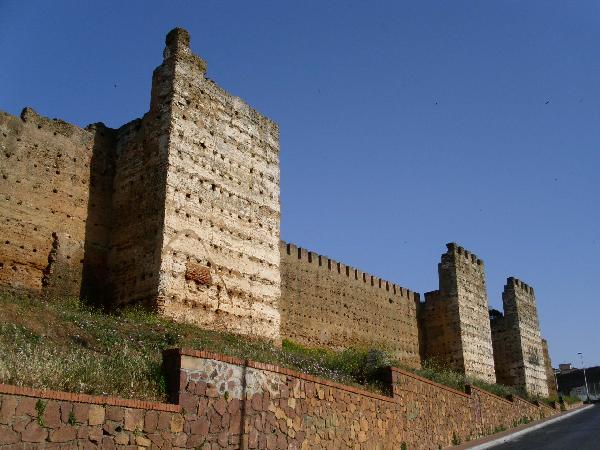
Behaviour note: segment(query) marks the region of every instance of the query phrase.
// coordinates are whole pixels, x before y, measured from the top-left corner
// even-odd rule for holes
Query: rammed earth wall
[[[532,287],[513,277],[508,277],[502,296],[504,315],[495,315],[491,322],[495,364],[498,381],[504,384],[522,387],[532,394],[547,397],[549,393],[547,368],[545,361],[547,352],[544,348],[541,337],[534,291]]]
[[[164,210],[165,217],[161,251],[160,282],[158,291],[159,307],[164,314],[219,330],[227,330],[279,340],[280,316],[278,304],[280,295],[279,246],[280,209],[279,196],[279,131],[277,125],[250,107],[240,99],[229,94],[205,77],[205,62],[189,50],[189,35],[184,30],[175,30],[168,35],[164,62],[155,73],[155,81],[160,75],[170,81],[163,97],[156,101],[169,104],[169,113],[164,120],[170,120]]]
[[[549,353],[547,341],[544,339],[542,339],[542,349],[544,357],[545,368],[546,376],[546,383],[548,391],[548,397],[553,398],[557,396],[557,389],[555,376],[554,371],[552,367],[551,359]]]
[[[101,125],[92,125],[83,129],[58,120],[53,120],[40,116],[31,109],[26,107],[19,118],[0,112],[0,193],[1,197],[0,206],[0,284],[17,288],[79,295],[84,264],[96,265],[103,259],[103,239],[108,227],[106,212],[111,207],[103,200],[98,201],[90,193],[91,185],[97,197],[110,198],[112,168],[110,162],[112,158],[113,132]],[[86,251],[86,240],[95,251]]]
[[[425,294],[425,302],[422,308],[421,322],[424,336],[424,355],[428,358],[436,358],[449,363],[451,367],[470,376],[480,378],[492,383],[496,382],[484,265],[482,260],[471,252],[450,242],[438,265],[439,281],[439,290]]]
[[[419,294],[397,285],[316,253],[282,242],[280,247],[281,261],[281,336],[313,347],[346,348],[352,346],[386,349],[407,366],[420,367],[419,333],[417,319],[417,310],[419,302]]]
[[[19,118],[0,112],[0,193],[2,197],[0,205],[0,286],[82,296],[115,307],[139,303],[176,319],[196,323],[208,328],[280,340],[279,200],[279,131],[277,125],[205,77],[206,63],[190,51],[188,32],[177,28],[168,34],[162,64],[153,72],[150,112],[114,131],[98,124],[82,128],[60,121],[43,118],[27,107]]]

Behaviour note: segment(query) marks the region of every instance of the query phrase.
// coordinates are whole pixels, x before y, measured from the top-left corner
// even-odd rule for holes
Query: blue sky
[[[447,241],[456,241],[485,260],[490,306],[500,308],[502,288],[507,276],[516,276],[535,287],[543,334],[549,341],[553,363],[578,362],[576,352],[583,351],[588,364],[600,364],[600,348],[597,331],[600,324],[600,211],[598,199],[600,192],[600,3],[592,1],[434,1],[397,2],[319,1],[290,2],[164,1],[90,2],[78,1],[28,2],[0,0],[0,109],[18,115],[23,106],[81,125],[101,121],[115,128],[148,110],[152,70],[161,62],[165,32],[178,25],[190,30],[193,50],[208,62],[208,76],[277,122],[281,131],[282,238],[421,292],[437,289],[437,263]]]

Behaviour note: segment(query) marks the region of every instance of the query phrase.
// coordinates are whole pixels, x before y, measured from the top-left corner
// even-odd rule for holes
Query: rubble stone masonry
[[[275,366],[197,351],[173,349],[165,353],[165,367],[172,404],[158,403],[39,390],[0,384],[0,449],[23,448],[53,449],[60,448],[112,449],[116,448],[241,449],[436,449],[513,427],[526,420],[537,420],[557,414],[559,409],[527,402],[519,398],[504,399],[475,388],[467,388],[466,393],[437,384],[400,369],[389,368],[386,380],[390,395],[383,395],[317,378]]]
[[[521,387],[531,394],[547,397],[549,392],[544,351],[541,336],[533,288],[517,279],[510,276],[507,281],[502,294],[504,314],[491,315],[492,337],[497,378],[499,383]]]

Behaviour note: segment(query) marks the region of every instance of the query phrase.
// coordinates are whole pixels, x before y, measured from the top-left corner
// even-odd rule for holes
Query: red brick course
[[[170,412],[181,412],[181,407],[178,405],[156,402],[107,396],[103,396],[73,393],[49,390],[44,390],[20,386],[10,385],[0,383],[0,394],[7,394],[44,399],[60,400],[70,402],[74,402],[112,406],[118,406],[130,408],[147,409]]]

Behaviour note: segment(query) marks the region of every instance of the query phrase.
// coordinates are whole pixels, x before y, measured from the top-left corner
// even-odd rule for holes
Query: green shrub
[[[45,411],[46,405],[46,403],[40,399],[38,399],[35,405],[35,407],[37,414],[37,421],[40,426],[43,427],[45,426],[44,422],[44,418],[43,416]]]
[[[452,370],[444,363],[432,358],[424,361],[422,368],[415,371],[418,375],[457,390],[463,391],[466,384],[470,384],[491,393],[501,397],[505,397],[511,395],[520,397],[530,401],[542,399],[528,395],[526,391],[522,389],[498,384],[489,383],[478,378],[466,376],[465,374]]]
[[[453,433],[452,441],[451,441],[453,445],[459,445],[461,444],[461,440],[459,436],[454,432]]]
[[[581,402],[581,400],[579,397],[567,396],[562,396],[562,401],[567,404],[572,405],[570,404],[575,404]]]

